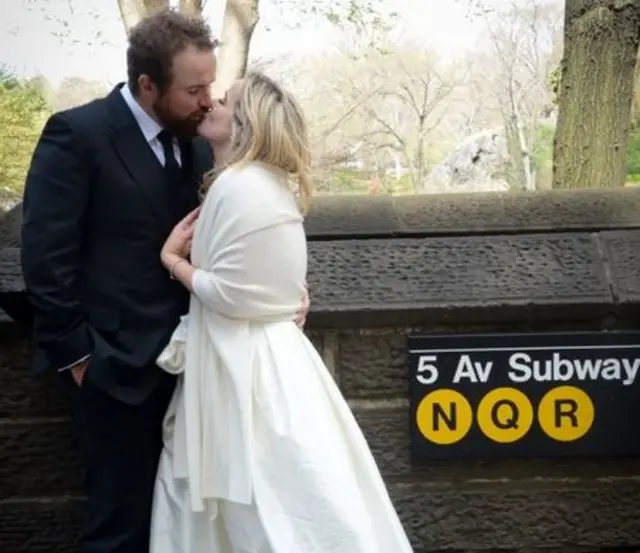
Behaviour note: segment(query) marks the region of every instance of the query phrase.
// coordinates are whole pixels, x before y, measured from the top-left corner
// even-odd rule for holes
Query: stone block
[[[394,198],[394,218],[399,221],[399,231],[406,234],[415,233],[436,235],[471,234],[548,232],[632,228],[637,228],[640,222],[637,215],[640,210],[640,191],[628,189],[574,189],[570,190],[555,190],[518,193],[490,193],[436,194],[413,196],[401,196]]]
[[[640,484],[632,482],[518,487],[512,484],[439,487],[415,482],[389,485],[389,492],[404,526],[417,553],[473,552],[530,553],[537,551],[570,553],[632,551],[640,550]],[[80,498],[64,498],[0,501],[0,542],[3,553],[69,553],[78,535],[83,503]]]
[[[338,371],[342,392],[348,398],[408,398],[409,388],[407,361],[406,330],[402,328],[391,328],[389,329],[362,329],[346,330],[339,333],[338,348]]]
[[[619,231],[601,232],[600,238],[605,256],[610,270],[613,293],[617,301],[622,304],[637,304],[640,300],[640,230],[633,231]]]
[[[82,490],[82,469],[79,457],[77,442],[73,427],[69,420],[35,420],[14,423],[6,420],[0,422],[0,442],[3,446],[0,450],[0,499],[51,496],[78,493]]]
[[[618,479],[623,478],[636,479],[640,478],[640,463],[638,459],[630,458],[553,458],[519,458],[459,461],[435,461],[418,465],[412,464],[410,453],[408,408],[356,408],[353,411],[378,465],[380,470],[387,482],[412,481],[420,481],[432,484],[445,485],[462,483],[514,481],[527,482],[534,486],[537,482],[552,481],[559,482],[578,479]]]
[[[317,326],[368,327],[400,324],[453,323],[458,324],[512,320],[523,321],[543,316],[547,319],[594,317],[610,310],[612,299],[607,276],[596,238],[586,234],[546,234],[540,235],[452,237],[447,238],[354,240],[315,242],[309,244],[309,283],[314,319]]]
[[[541,191],[518,193],[423,194],[402,196],[358,196],[346,195],[315,197],[312,203],[312,208],[304,225],[310,240],[331,237],[391,236],[423,234],[461,234],[465,233],[549,231],[638,227],[637,215],[640,210],[640,192],[635,188],[614,189],[584,189]],[[22,204],[18,205],[0,216],[0,247],[18,247],[20,243],[20,228],[22,221]]]
[[[360,197],[356,196],[327,196],[315,198],[312,203],[310,212],[305,221],[305,230],[309,240],[330,237],[389,236],[398,231],[401,226],[401,222],[397,216],[394,202],[391,197],[379,196]]]
[[[30,327],[33,317],[33,310],[24,291],[24,284],[21,271],[19,248],[13,247],[0,247],[0,308],[14,320],[27,327]]]
[[[311,342],[316,350],[321,353],[322,353],[324,346],[324,336],[322,332],[311,330],[305,329],[305,333],[307,337]]]
[[[309,239],[374,237],[379,236],[396,237],[404,235],[444,235],[513,232],[525,233],[535,231],[557,232],[561,230],[589,230],[632,228],[639,226],[640,190],[631,188],[615,189],[582,189],[541,191],[522,193],[484,193],[411,195],[394,197],[384,196],[333,196],[315,198],[305,225]]]
[[[539,549],[567,552],[574,548],[582,548],[587,551],[610,551],[620,548],[624,551],[640,551],[640,483],[636,481],[612,483],[594,481],[574,484],[552,483],[520,487],[511,483],[496,485],[454,486],[444,489],[424,483],[403,483],[390,486],[390,494],[413,546],[424,553],[490,551],[529,551]]]
[[[79,532],[84,501],[80,499],[60,497],[62,498],[44,498],[28,500],[10,500],[0,501],[0,552],[5,553],[70,553],[75,551],[75,546]]]
[[[20,234],[22,222],[22,205],[21,203],[2,213],[0,213],[0,248],[11,247],[18,247],[20,244]]]
[[[11,247],[4,247],[0,249],[0,295],[11,293],[20,292],[24,290],[24,286],[21,269],[20,258],[20,252],[19,248]]]
[[[35,417],[58,416],[67,413],[67,407],[58,375],[53,373],[40,376],[33,374],[30,369],[30,347],[28,339],[25,335],[16,331],[17,327],[13,324],[0,326],[0,391],[0,420],[4,417],[18,418],[25,417]]]

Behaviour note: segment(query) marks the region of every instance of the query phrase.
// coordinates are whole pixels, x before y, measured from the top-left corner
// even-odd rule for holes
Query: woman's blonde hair
[[[235,105],[232,123],[231,144],[230,153],[223,166],[217,166],[204,176],[203,193],[207,191],[221,172],[231,166],[235,166],[257,161],[281,170],[297,181],[299,198],[305,213],[308,209],[312,192],[311,175],[311,156],[306,119],[301,108],[293,96],[270,78],[260,72],[249,72],[244,79],[242,95]]]

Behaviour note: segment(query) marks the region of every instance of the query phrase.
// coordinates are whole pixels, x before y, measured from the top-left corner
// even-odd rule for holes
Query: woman
[[[295,197],[306,207],[310,196],[310,157],[305,119],[295,100],[272,81],[261,74],[252,74],[235,83],[202,124],[199,133],[211,142],[219,168],[205,179],[206,195],[200,212],[190,215],[173,230],[162,251],[162,261],[170,273],[192,292],[190,309],[157,362],[165,370],[179,374],[178,385],[165,421],[165,446],[159,466],[154,496],[151,553],[402,553],[412,551],[370,452],[349,408],[318,354],[294,321],[305,286],[307,258],[303,219]]]

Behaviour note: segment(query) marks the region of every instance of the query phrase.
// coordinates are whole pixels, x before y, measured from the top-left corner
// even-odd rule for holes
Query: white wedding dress
[[[178,384],[163,426],[165,445],[158,468],[153,505],[150,553],[408,553],[412,550],[365,439],[328,370],[308,339],[293,321],[304,293],[307,259],[303,221],[282,174],[256,163],[227,171],[218,178],[206,198],[198,220],[192,250],[192,261],[196,268],[190,309],[157,361],[164,370],[178,374]]]

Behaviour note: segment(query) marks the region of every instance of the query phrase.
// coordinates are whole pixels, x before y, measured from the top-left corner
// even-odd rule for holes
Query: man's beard
[[[176,137],[187,140],[193,138],[198,134],[197,130],[204,117],[206,111],[202,110],[197,110],[186,117],[178,118],[168,106],[164,98],[160,98],[153,106],[154,111],[160,122],[164,128]]]

